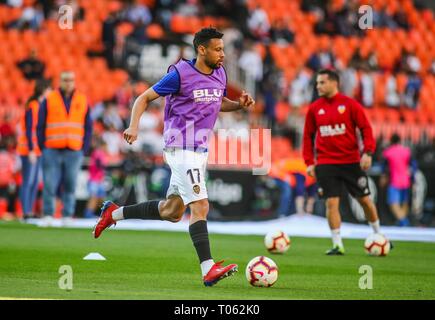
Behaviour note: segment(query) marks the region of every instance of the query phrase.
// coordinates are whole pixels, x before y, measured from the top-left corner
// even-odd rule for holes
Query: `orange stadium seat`
[[[146,31],[147,37],[151,39],[161,39],[164,35],[164,31],[160,25],[158,24],[151,24],[147,27]]]

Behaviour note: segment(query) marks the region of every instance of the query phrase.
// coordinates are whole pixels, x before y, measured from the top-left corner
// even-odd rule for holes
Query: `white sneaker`
[[[42,227],[52,227],[54,224],[55,219],[51,216],[47,215],[40,219],[39,226]]]

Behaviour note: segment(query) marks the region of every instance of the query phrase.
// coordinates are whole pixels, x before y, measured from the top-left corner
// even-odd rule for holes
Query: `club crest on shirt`
[[[339,113],[342,114],[346,111],[346,109],[345,105],[339,105],[338,108]]]
[[[325,110],[324,109],[320,109],[318,113],[318,115],[324,115],[325,114]]]
[[[198,185],[194,185],[193,187],[193,191],[197,194],[201,193],[200,192],[200,186]]]

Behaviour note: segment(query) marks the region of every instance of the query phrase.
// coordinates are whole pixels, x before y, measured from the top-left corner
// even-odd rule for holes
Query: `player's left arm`
[[[255,100],[248,94],[244,90],[238,100],[239,101],[234,101],[224,97],[223,98],[220,111],[223,112],[230,112],[239,110],[243,109],[247,109],[255,105]]]
[[[373,131],[371,125],[368,120],[362,107],[359,103],[355,101],[353,105],[353,110],[355,118],[356,126],[360,129],[363,140],[364,148],[360,163],[362,169],[367,170],[371,167],[372,163],[372,157],[376,147],[376,143],[373,135]]]

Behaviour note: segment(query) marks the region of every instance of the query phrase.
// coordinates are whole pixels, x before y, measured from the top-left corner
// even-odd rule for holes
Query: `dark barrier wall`
[[[277,218],[276,211],[280,196],[280,192],[273,179],[266,176],[254,176],[251,171],[223,170],[210,169],[208,172],[207,183],[210,205],[209,220],[225,221],[236,220],[263,220]],[[171,171],[162,167],[150,168],[146,171],[138,171],[127,174],[123,178],[119,176],[121,170],[115,168],[108,176],[107,187],[108,193],[107,198],[111,199],[122,205],[126,205],[149,199],[160,199],[165,197]],[[420,166],[420,172],[414,185],[415,191],[412,200],[412,204],[420,202],[422,210],[418,216],[410,216],[413,225],[419,225],[422,219],[425,225],[432,225],[435,207],[435,162],[430,161]],[[369,173],[370,179],[370,185],[375,202],[378,208],[382,223],[387,225],[396,223],[386,203],[386,188],[380,188],[379,183],[380,172],[374,169]],[[346,193],[342,193],[340,206],[343,222],[365,223],[363,212],[359,204]],[[78,197],[77,216],[81,216],[88,197],[86,191],[87,171],[83,170],[81,174]],[[325,216],[324,200],[317,199],[314,211],[316,215]],[[294,209],[294,203],[290,206]]]

